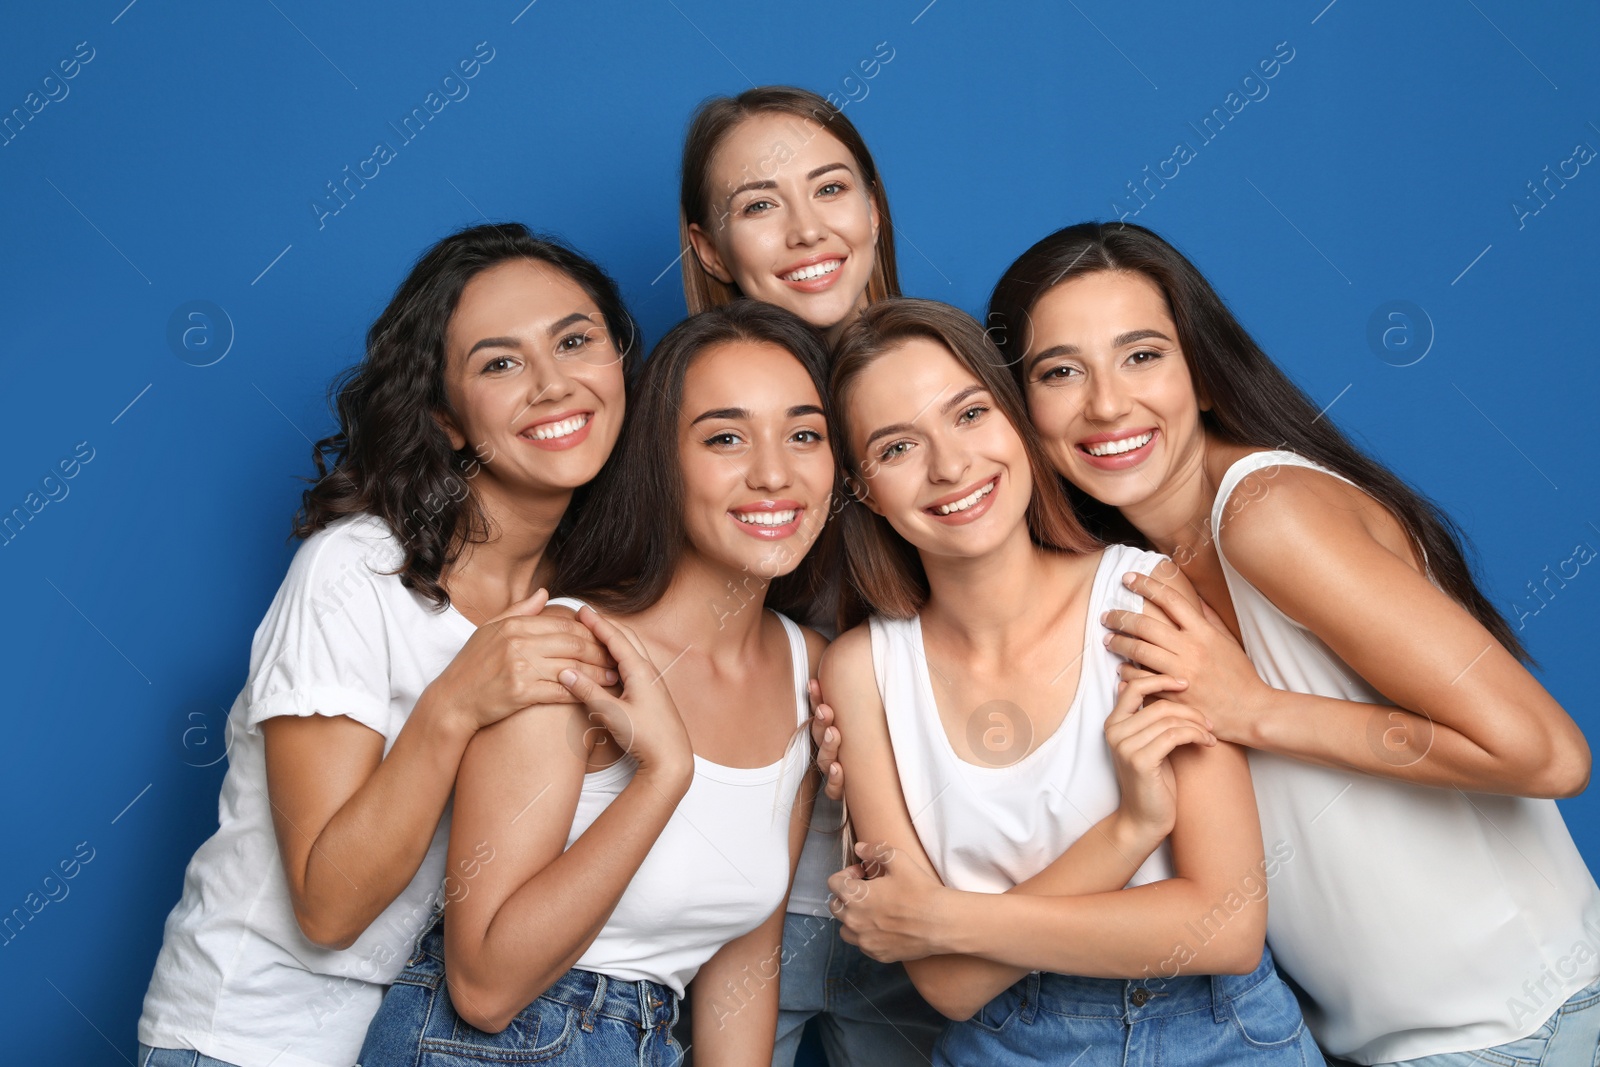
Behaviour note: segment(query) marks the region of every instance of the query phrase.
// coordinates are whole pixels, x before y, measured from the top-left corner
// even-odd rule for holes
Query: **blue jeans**
[[[140,1043],[135,1067],[235,1067],[230,1063],[203,1055],[193,1050],[181,1050],[162,1048],[153,1048]]]
[[[927,1004],[916,991],[902,965],[879,963],[839,938],[837,919],[787,914],[785,921],[780,973],[780,1012],[772,1067],[792,1067],[806,1022],[816,1016],[830,1067],[925,1067],[946,1020]]]
[[[1233,1067],[1240,1064],[1264,1067],[1319,1067],[1325,1062],[1303,1021],[1297,1000],[1277,974],[1267,951],[1254,973],[1243,976],[1182,976],[1172,979],[1131,980],[1088,978],[1034,972],[994,999],[969,1020],[951,1025],[935,1050],[934,1064],[958,1067],[1071,1064],[1075,1067]]]
[[[1397,1061],[1373,1067],[1597,1067],[1600,1063],[1600,980],[1573,995],[1561,1005],[1541,1027],[1528,1037],[1489,1048]]]
[[[670,989],[650,981],[625,981],[574,968],[519,1013],[503,1031],[493,1034],[478,1030],[457,1015],[445,982],[442,917],[420,939],[415,953],[386,994],[370,1027],[359,1058],[359,1067],[481,1067],[485,1064],[544,1064],[550,1067],[593,1067],[623,1063],[645,1067],[674,1067],[682,1062],[682,1051],[670,1035],[678,1014],[678,999]]]

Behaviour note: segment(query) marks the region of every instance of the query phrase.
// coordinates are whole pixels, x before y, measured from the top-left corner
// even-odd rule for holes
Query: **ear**
[[[432,412],[434,420],[445,433],[454,451],[461,451],[466,446],[466,439],[450,415],[443,411],[437,409]]]
[[[691,246],[703,269],[723,284],[734,285],[731,273],[726,267],[712,239],[698,223],[691,223],[688,229]]]
[[[871,228],[874,245],[876,244],[880,228],[880,214],[876,192],[876,188],[872,188],[868,193]]]
[[[881,517],[883,513],[880,507],[876,504],[868,486],[859,476],[852,472],[846,472],[843,477],[844,486],[850,497],[867,508],[871,512]]]

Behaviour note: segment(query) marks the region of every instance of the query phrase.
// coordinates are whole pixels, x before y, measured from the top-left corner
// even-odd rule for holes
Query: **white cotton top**
[[[757,768],[729,768],[695,755],[694,780],[638,869],[598,935],[574,966],[628,981],[650,980],[666,986],[680,996],[703,964],[726,943],[754,929],[784,904],[791,877],[789,839],[792,810],[810,762],[807,683],[810,677],[806,645],[800,626],[777,614],[789,638],[797,730],[779,760]],[[626,755],[608,767],[585,775],[565,848],[570,848],[630,782],[638,764]],[[559,597],[549,603],[579,608],[582,602]]]
[[[841,832],[844,819],[842,803],[829,797],[819,789],[814,805],[812,817],[785,911],[791,914],[824,918],[833,917],[826,900],[831,896],[827,879],[844,867]]]
[[[1149,572],[1167,557],[1124,545],[1105,547],[1088,598],[1078,688],[1065,718],[1050,736],[1037,740],[1026,755],[1007,766],[982,766],[958,758],[940,720],[923,644],[920,617],[903,620],[874,617],[870,622],[873,659],[904,799],[923,848],[944,884],[962,891],[1001,893],[1037,874],[1065,852],[1085,832],[1120,805],[1120,792],[1103,726],[1115,703],[1120,657],[1105,647],[1101,613],[1110,610],[1142,611],[1143,598],[1127,589],[1120,580],[1127,571]],[[1172,877],[1169,845],[1164,841],[1129,880],[1130,887]]]
[[[401,547],[383,522],[368,514],[341,519],[304,541],[253,639],[248,677],[228,716],[229,765],[221,787],[218,830],[196,852],[186,870],[182,897],[170,914],[136,1031],[146,1046],[188,1049],[244,1067],[351,1067],[388,982],[400,971],[441,897],[449,814],[435,832],[425,859],[410,883],[348,950],[320,949],[305,938],[295,921],[268,800],[261,722],[274,716],[345,715],[383,736],[386,755],[422,692],[459,651],[475,627],[454,609],[438,610],[390,574],[402,561]]]
[[[1539,1028],[1570,995],[1600,977],[1600,891],[1573,842],[1555,802],[1433,788],[1305,763],[1261,751],[1249,753],[1264,836],[1270,851],[1292,853],[1272,880],[1268,940],[1279,965],[1305,991],[1304,1014],[1320,1045],[1333,1055],[1368,1064],[1479,1049],[1523,1038]],[[1222,522],[1231,495],[1246,474],[1280,466],[1299,466],[1337,475],[1291,452],[1255,452],[1231,466],[1220,484],[1210,523],[1246,650],[1262,679],[1277,689],[1373,704],[1391,705],[1311,632],[1288,617],[1238,574],[1223,551]],[[1242,495],[1230,510],[1248,506],[1251,497]]]

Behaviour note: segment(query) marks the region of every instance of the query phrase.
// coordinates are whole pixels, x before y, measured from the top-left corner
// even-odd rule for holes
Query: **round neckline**
[[[1095,620],[1092,616],[1093,608],[1113,546],[1105,546],[1097,564],[1084,611],[1084,632],[1079,661],[1081,665],[1077,686],[1067,710],[1051,734],[1014,763],[994,766],[975,763],[962,758],[955,750],[944,724],[937,698],[932,686],[930,665],[925,647],[920,613],[913,619],[911,628],[916,642],[915,650],[919,663],[917,671],[919,683],[934,712],[934,726],[942,751],[960,767],[997,776],[1013,773],[1038,761],[1046,750],[1060,743],[1058,739],[1066,733],[1069,725],[1082,716],[1079,710],[1085,690],[1084,675],[1091,661]]]

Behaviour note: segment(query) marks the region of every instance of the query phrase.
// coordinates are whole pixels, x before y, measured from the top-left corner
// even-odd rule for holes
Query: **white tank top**
[[[944,884],[963,891],[1001,893],[1038,873],[1068,849],[1087,830],[1118,807],[1120,794],[1103,726],[1113,707],[1121,658],[1104,646],[1100,614],[1111,609],[1142,611],[1143,599],[1123,586],[1121,576],[1132,569],[1147,573],[1167,557],[1122,545],[1105,547],[1089,593],[1078,690],[1063,721],[1049,737],[1035,738],[1027,754],[1003,767],[970,763],[955,755],[939,716],[923,646],[920,617],[903,620],[874,617],[870,622],[873,659],[904,799],[923,848]],[[1170,851],[1165,841],[1128,882],[1137,885],[1171,877]],[[993,720],[977,708],[976,730],[1007,729],[1005,709]]]
[[[784,903],[790,880],[789,834],[792,808],[810,761],[809,732],[799,728],[780,759],[762,768],[731,768],[695,756],[693,782],[635,874],[599,934],[574,966],[627,981],[654,980],[681,995],[700,967],[727,942],[756,928]],[[624,789],[638,766],[630,755],[607,767],[585,775],[565,848],[570,847]],[[788,618],[778,615],[790,642],[796,726],[808,723],[808,654],[801,629]],[[578,608],[580,601],[558,597],[549,604]]]
[[[1267,849],[1287,858],[1271,881],[1268,941],[1279,964],[1309,996],[1303,1014],[1326,1052],[1362,1063],[1387,1062],[1488,1047],[1525,1037],[1537,1029],[1570,995],[1600,976],[1600,893],[1553,802],[1433,788],[1313,765],[1253,749],[1249,755]],[[1382,705],[1390,704],[1307,629],[1290,619],[1234,570],[1223,551],[1221,524],[1230,495],[1248,473],[1281,465],[1304,467],[1341,477],[1291,452],[1255,452],[1232,465],[1222,480],[1212,512],[1211,527],[1247,653],[1263,680],[1278,689]]]

